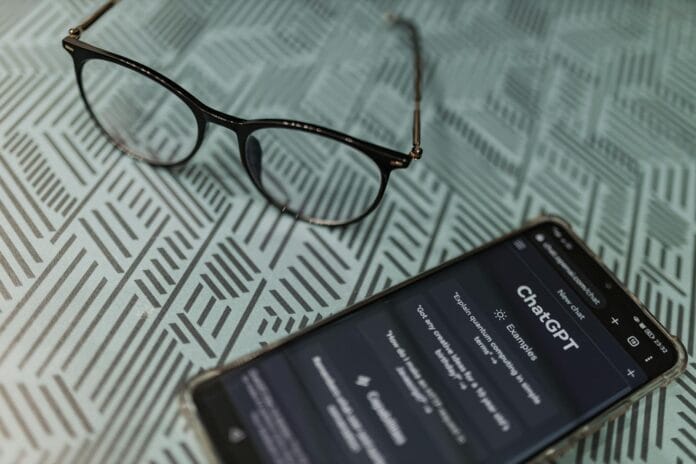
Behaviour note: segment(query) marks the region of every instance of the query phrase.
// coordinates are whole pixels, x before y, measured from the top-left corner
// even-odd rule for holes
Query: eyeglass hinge
[[[75,28],[70,28],[68,32],[69,37],[76,39],[79,39],[81,35],[82,31],[80,27],[73,27]]]
[[[414,145],[410,152],[409,151],[409,156],[413,159],[420,159],[422,156],[423,151],[421,147],[419,146]]]

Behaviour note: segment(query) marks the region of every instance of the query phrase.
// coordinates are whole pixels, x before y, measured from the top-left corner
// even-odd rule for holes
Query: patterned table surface
[[[3,0],[0,10],[0,462],[201,462],[204,455],[177,406],[176,393],[183,380],[278,338],[511,229],[543,211],[564,216],[693,354],[695,341],[696,217],[696,3],[684,1],[548,1],[328,2],[123,1],[84,38],[148,63],[174,76],[205,101],[244,117],[280,116],[308,120],[407,149],[409,145],[410,61],[405,42],[381,21],[388,7],[418,20],[424,36],[426,73],[423,118],[424,158],[409,169],[395,174],[381,208],[360,224],[336,231],[296,222],[268,206],[241,172],[234,135],[214,130],[197,159],[178,171],[156,170],[122,156],[99,134],[80,102],[69,58],[59,44],[66,30],[100,2],[93,0]],[[669,388],[658,391],[578,446],[562,462],[696,462],[696,367],[692,362],[687,373]]]

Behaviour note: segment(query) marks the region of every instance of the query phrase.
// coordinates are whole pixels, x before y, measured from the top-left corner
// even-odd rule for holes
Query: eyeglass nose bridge
[[[237,140],[240,158],[243,166],[256,186],[266,195],[261,186],[261,174],[262,152],[257,140],[256,144],[252,144],[253,150],[247,150],[247,143],[250,138],[256,140],[250,135],[253,131],[255,127],[249,127],[245,124],[250,122],[244,119],[227,114],[210,107],[202,103],[198,102],[197,109],[198,116],[202,123],[201,132],[201,138],[204,138],[204,134],[208,129],[208,125],[212,124],[217,125],[230,130],[235,133]]]
[[[247,120],[224,113],[199,102],[199,109],[203,120],[207,123],[218,125],[234,131],[239,136],[241,131],[243,131],[243,125]]]

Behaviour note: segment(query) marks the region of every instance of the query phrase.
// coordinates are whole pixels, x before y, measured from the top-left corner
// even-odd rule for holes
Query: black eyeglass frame
[[[296,218],[310,223],[328,226],[343,226],[358,222],[375,210],[382,200],[391,172],[395,169],[408,167],[413,159],[419,159],[423,153],[420,144],[420,89],[421,71],[420,46],[417,29],[409,21],[393,16],[388,18],[391,22],[404,26],[409,29],[414,48],[416,73],[415,92],[415,108],[413,114],[413,145],[410,153],[404,153],[353,137],[347,134],[318,125],[288,119],[256,119],[248,120],[224,113],[206,105],[181,86],[162,74],[136,61],[94,46],[79,39],[81,34],[120,0],[110,0],[80,25],[70,29],[69,34],[62,41],[63,47],[72,57],[80,94],[90,116],[114,145],[130,156],[157,167],[175,167],[188,162],[197,152],[203,142],[208,124],[217,124],[233,131],[237,137],[242,165],[257,189],[266,199],[283,213],[291,214]],[[370,206],[357,217],[344,221],[316,218],[291,209],[270,195],[252,172],[246,153],[247,139],[255,130],[277,128],[297,130],[328,138],[345,144],[369,157],[380,170],[381,182],[377,195]],[[134,152],[110,134],[95,115],[86,96],[82,76],[83,67],[89,60],[103,60],[122,66],[154,81],[176,95],[192,111],[197,123],[197,138],[193,149],[185,158],[171,163],[154,161]]]

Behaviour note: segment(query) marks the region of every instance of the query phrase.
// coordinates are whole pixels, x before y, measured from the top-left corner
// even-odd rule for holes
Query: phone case
[[[615,284],[633,299],[648,320],[652,321],[655,325],[672,344],[678,354],[678,359],[674,366],[660,377],[656,378],[593,419],[576,429],[568,435],[555,442],[532,458],[527,462],[534,464],[550,462],[557,459],[575,445],[581,439],[597,431],[607,422],[615,419],[627,412],[631,406],[649,393],[659,388],[667,385],[679,376],[687,368],[687,352],[679,339],[668,332],[664,326],[653,316],[645,305],[621,282],[615,276],[601,260],[572,229],[571,225],[561,218],[554,216],[541,216],[524,225],[522,229],[528,228],[545,221],[552,221],[563,227],[564,231],[574,238],[577,243],[611,276]]]
[[[267,352],[279,347],[310,331],[317,329],[384,296],[454,263],[487,247],[492,246],[543,222],[552,222],[559,226],[569,235],[591,256],[595,259],[613,280],[615,285],[625,291],[640,308],[644,316],[654,323],[676,350],[678,354],[678,359],[674,366],[660,377],[653,380],[596,417],[572,431],[531,458],[527,463],[536,464],[554,461],[573,446],[581,439],[595,432],[605,423],[622,415],[635,403],[653,390],[667,385],[682,373],[687,368],[687,356],[686,351],[680,340],[668,332],[664,327],[623,283],[617,280],[613,273],[589,247],[573,231],[571,225],[561,218],[553,215],[543,215],[529,221],[519,228],[439,265],[434,268],[340,311],[305,329],[253,352],[223,366],[205,371],[197,375],[186,384],[180,397],[184,413],[191,421],[196,432],[204,446],[205,452],[211,462],[218,462],[219,459],[198,415],[192,393],[197,386],[229,370],[240,366]]]

